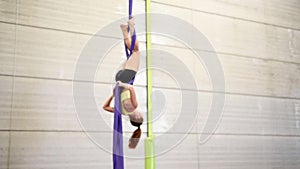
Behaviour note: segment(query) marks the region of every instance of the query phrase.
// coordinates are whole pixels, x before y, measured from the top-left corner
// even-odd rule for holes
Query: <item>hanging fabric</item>
[[[125,42],[124,41],[126,55],[127,57],[127,61],[130,58],[133,52],[136,40],[136,32],[135,29],[131,38],[131,44],[129,50],[127,47]],[[128,15],[129,17],[127,18],[131,19],[132,17],[133,4],[133,0],[129,0],[129,8],[128,12],[129,11]],[[133,85],[134,81],[135,78],[134,78],[128,83],[132,85]],[[130,32],[130,28],[128,25],[128,32]]]
[[[120,88],[118,84],[117,84],[114,90],[115,97],[114,114],[114,123],[113,142],[113,169],[124,169],[123,147],[123,140],[122,121],[121,103],[120,98]]]

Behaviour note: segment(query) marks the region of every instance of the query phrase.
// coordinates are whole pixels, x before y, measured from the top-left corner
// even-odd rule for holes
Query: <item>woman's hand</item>
[[[131,85],[126,83],[120,82],[122,81],[117,81],[118,84],[120,84],[118,85],[127,89],[133,86]]]

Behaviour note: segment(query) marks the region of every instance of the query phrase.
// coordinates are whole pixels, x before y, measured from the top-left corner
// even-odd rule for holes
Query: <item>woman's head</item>
[[[138,110],[136,110],[132,112],[133,113],[129,115],[131,124],[134,126],[138,127],[139,128],[135,130],[132,135],[130,139],[129,140],[129,148],[134,149],[137,145],[140,139],[142,132],[140,128],[140,126],[141,126],[143,122],[143,118],[141,114]]]
[[[129,115],[130,121],[133,126],[140,127],[142,125],[143,121],[143,117],[141,113],[136,109],[130,114]]]

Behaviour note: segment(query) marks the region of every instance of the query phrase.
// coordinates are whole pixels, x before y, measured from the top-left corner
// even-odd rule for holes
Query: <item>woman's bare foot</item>
[[[132,18],[128,20],[128,25],[133,25],[134,27],[135,23],[135,17],[132,17]]]
[[[125,39],[128,39],[128,25],[124,24],[121,24],[120,27],[122,31],[123,35],[124,40]]]
[[[135,18],[136,17],[132,17],[129,21],[128,19],[128,23],[130,30],[130,35],[133,36],[134,34],[134,29],[135,31],[134,27],[135,23],[134,24]]]
[[[120,27],[122,31],[127,31],[128,25],[124,24],[121,24]]]

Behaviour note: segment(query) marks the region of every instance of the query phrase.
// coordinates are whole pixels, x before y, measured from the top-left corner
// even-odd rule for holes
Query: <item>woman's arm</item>
[[[103,109],[109,112],[113,112],[112,113],[114,112],[114,108],[110,106],[110,104],[113,98],[113,95],[111,96],[110,97],[105,103],[104,102]]]
[[[133,87],[132,86],[128,86],[130,87],[128,88],[130,92],[131,101],[134,108],[137,108],[138,104],[137,103],[135,92]]]

